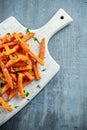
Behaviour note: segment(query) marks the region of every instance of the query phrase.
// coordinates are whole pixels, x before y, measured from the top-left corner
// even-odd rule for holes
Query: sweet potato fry
[[[30,50],[29,51],[29,55],[36,60],[36,61],[42,65],[44,65],[44,63],[42,59],[41,59],[37,56]]]
[[[20,67],[22,66],[18,67],[13,68],[12,66],[11,71],[12,72],[17,72],[24,71],[32,69],[33,68],[29,65],[25,66]]]
[[[36,34],[33,32],[31,32],[27,34],[21,39],[25,42],[34,36]]]
[[[19,46],[17,44],[14,48],[7,50],[9,51],[3,52],[6,54],[4,55],[9,55],[15,52],[19,49]]]
[[[45,38],[43,38],[41,42],[40,53],[39,57],[43,60],[45,56],[45,50],[46,46],[45,42]]]
[[[0,65],[3,73],[5,77],[5,79],[11,88],[13,88],[12,78],[10,76],[9,72],[6,67],[2,61],[0,61]]]
[[[25,98],[25,95],[23,89],[23,82],[22,84],[23,80],[23,75],[24,74],[20,73],[18,75],[18,89],[20,93],[20,96],[23,98]]]
[[[18,92],[18,88],[17,88],[13,90],[12,90],[8,96],[8,100],[11,100]]]
[[[5,84],[1,91],[1,94],[3,94],[10,88],[9,84]]]
[[[0,103],[3,107],[4,108],[8,111],[11,112],[12,110],[12,108],[6,103],[2,97],[0,97]]]
[[[22,56],[21,55],[17,57],[19,58],[17,58],[13,57],[12,59],[7,62],[6,67],[10,67],[14,64],[21,60],[22,60]]]
[[[6,43],[6,46],[7,44],[10,48],[10,46],[17,45],[17,42],[10,42]],[[5,44],[4,44],[0,44],[0,49],[5,48]]]
[[[33,65],[33,67],[36,79],[39,80],[41,79],[41,76],[38,69],[37,63],[36,61]]]
[[[20,46],[25,52],[29,52],[29,48],[25,42],[21,39],[19,37],[17,33],[16,35],[14,35],[15,38]]]
[[[24,34],[21,32],[19,32],[18,35],[21,39],[22,38],[24,37]]]
[[[24,72],[24,76],[25,76],[30,80],[34,80],[34,76],[32,76],[30,72]]]
[[[6,33],[2,39],[2,43],[6,43],[11,41],[11,36],[8,32],[7,35]]]
[[[12,90],[10,94],[8,96],[8,100],[11,100],[19,91],[17,87],[16,89]],[[26,81],[23,83],[23,87],[24,87],[32,82],[32,80],[28,81]]]
[[[32,60],[30,56],[26,53],[25,55],[26,55],[28,61],[30,66],[32,66]]]

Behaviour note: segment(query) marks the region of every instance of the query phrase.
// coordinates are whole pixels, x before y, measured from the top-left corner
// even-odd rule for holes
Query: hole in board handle
[[[60,16],[60,19],[63,20],[64,18],[64,16]]]

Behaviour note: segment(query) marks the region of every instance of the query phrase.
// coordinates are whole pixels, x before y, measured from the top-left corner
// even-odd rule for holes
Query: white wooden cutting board
[[[26,86],[25,91],[30,93],[29,97],[22,99],[17,95],[8,103],[15,109],[11,112],[9,112],[5,110],[1,107],[0,108],[0,125],[2,125],[4,123],[14,115],[20,110],[28,103],[41,91],[44,87],[52,78],[59,70],[60,68],[59,66],[53,59],[50,55],[47,47],[46,46],[46,51],[45,66],[39,66],[39,67],[41,73],[42,79],[38,81],[34,81],[28,86]],[[41,28],[34,30],[30,30],[36,32],[36,38],[37,36],[40,41],[44,36],[46,39],[46,43],[48,43],[49,39],[58,31],[64,27],[72,22],[72,18],[62,9],[59,9],[58,11],[52,18],[49,22],[42,27]],[[26,28],[22,25],[12,16],[11,17],[7,19],[3,22],[0,25],[0,34],[3,35],[7,33],[17,32],[21,32],[26,33]],[[38,43],[35,43],[32,39],[30,40],[29,41],[31,49],[32,50],[38,55],[39,45]],[[39,84],[42,87],[40,88],[35,87]],[[14,106],[19,106],[16,110],[14,107]],[[46,68],[46,71],[43,71],[41,70],[45,68]],[[29,100],[29,101],[27,100],[28,98]]]

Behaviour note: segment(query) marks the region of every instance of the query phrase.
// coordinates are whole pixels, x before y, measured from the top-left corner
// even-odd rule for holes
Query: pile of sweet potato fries
[[[45,38],[42,38],[41,42],[40,43],[40,49],[39,54],[38,56],[33,53],[30,49],[29,43],[27,43],[27,40],[34,38],[35,33],[34,32],[30,32],[24,35],[22,32],[16,33],[18,32],[15,32],[11,34],[9,33],[5,34],[3,37],[0,37],[0,73],[0,79],[2,83],[3,81],[3,87],[1,88],[0,101],[0,105],[5,109],[9,111],[12,111],[13,109],[8,103],[8,101],[12,99],[18,92],[21,97],[21,98],[25,98],[25,94],[23,90],[24,87],[29,84],[35,79],[36,80],[40,80],[41,78],[41,76],[38,68],[38,64],[43,65],[44,65],[45,49]],[[8,100],[5,100],[3,96],[5,94],[7,94]]]

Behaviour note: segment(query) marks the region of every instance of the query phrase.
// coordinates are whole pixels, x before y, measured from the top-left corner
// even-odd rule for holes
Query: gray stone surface
[[[49,49],[50,53],[57,63],[59,63],[61,67],[60,72],[46,85],[45,89],[42,90],[39,95],[36,96],[31,102],[12,118],[10,120],[0,127],[0,130],[87,130],[87,0],[0,0],[0,22],[1,22],[8,17],[12,15],[18,19],[24,26],[29,27],[33,29],[41,27],[44,24],[53,16],[58,9],[62,7],[64,9],[72,16],[74,20],[73,23],[56,34],[49,42]]]

